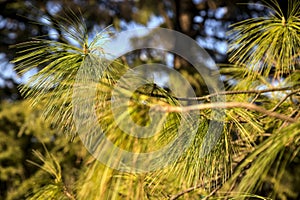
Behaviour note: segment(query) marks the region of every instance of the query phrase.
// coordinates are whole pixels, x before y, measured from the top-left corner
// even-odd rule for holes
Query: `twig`
[[[182,191],[181,192],[170,197],[170,200],[175,200],[179,198],[180,197],[185,194],[193,191],[203,186],[203,184],[199,184],[199,185],[194,186]]]
[[[260,97],[261,93],[257,93],[253,99],[252,99],[251,103],[255,103],[256,100]]]
[[[199,188],[204,187],[205,182],[204,184],[202,183],[203,184],[199,184],[195,186],[191,187],[176,194],[171,196],[169,200],[175,200],[182,196],[183,195],[190,192],[194,191]],[[206,196],[205,195],[204,199],[207,199],[213,195],[220,189],[222,185],[220,185],[218,186]]]
[[[300,92],[300,89],[296,89],[298,90],[295,90],[291,92],[284,97],[283,97],[279,103],[275,105],[276,106],[272,108],[271,111],[275,111],[281,104],[285,102],[287,98],[299,92]]]
[[[221,187],[219,186],[217,187],[209,194],[202,199],[202,200],[206,200],[217,192]]]
[[[242,102],[225,102],[221,103],[211,103],[199,104],[188,106],[179,107],[181,106],[160,105],[153,105],[153,108],[157,110],[157,111],[168,112],[187,112],[200,110],[211,109],[219,109],[238,108],[243,108],[256,111],[267,115],[271,117],[273,117],[290,122],[296,122],[296,119],[291,118],[283,114],[282,114],[267,110],[265,108],[258,106],[254,104]]]
[[[270,92],[283,91],[293,89],[293,87],[284,87],[280,88],[272,88],[261,90],[249,90],[231,91],[224,91],[217,93],[215,93],[200,97],[190,97],[184,98],[186,97],[173,97],[179,100],[193,100],[197,101],[198,100],[203,100],[208,99],[215,96],[222,95],[226,95],[243,94],[248,94],[252,93],[259,94]]]
[[[299,107],[297,108],[299,109],[294,110],[289,116],[289,117],[293,117],[296,113],[296,116],[294,118],[297,120],[299,117],[300,116]],[[285,120],[284,123],[280,126],[278,130],[280,130],[286,126],[287,126],[287,122]]]
[[[70,193],[65,185],[63,187],[63,191],[66,196],[71,200],[75,200],[75,199],[74,195]]]

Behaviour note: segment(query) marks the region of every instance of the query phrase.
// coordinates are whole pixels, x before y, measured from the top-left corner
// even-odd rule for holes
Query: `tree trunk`
[[[196,5],[194,4],[192,0],[175,0],[175,21],[174,19],[175,24],[174,26],[175,30],[180,32],[192,38],[194,40],[196,36],[196,32],[197,31],[193,30],[193,20],[197,13]],[[207,87],[203,84],[203,80],[199,74],[199,72],[188,62],[184,59],[178,55],[174,55],[174,68],[184,75],[185,77],[190,83],[194,89],[197,96],[201,96],[202,95],[207,94]],[[179,48],[184,45],[180,43],[183,41],[180,41],[176,40],[175,48]]]

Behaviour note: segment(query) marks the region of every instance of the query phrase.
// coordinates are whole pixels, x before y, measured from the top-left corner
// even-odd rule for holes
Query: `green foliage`
[[[168,123],[158,123],[161,127],[157,127],[159,133],[153,138],[137,141],[137,139],[126,134],[117,126],[117,122],[125,120],[122,114],[115,120],[111,110],[111,104],[110,100],[112,91],[119,78],[128,68],[120,61],[116,61],[106,68],[101,56],[105,55],[100,46],[105,40],[106,32],[98,34],[91,43],[87,45],[85,29],[78,17],[72,22],[68,19],[62,19],[62,23],[56,23],[67,33],[66,37],[76,41],[82,48],[75,47],[66,40],[62,42],[51,41],[37,38],[33,41],[19,44],[14,47],[21,49],[20,54],[14,61],[21,73],[36,67],[41,68],[21,90],[34,106],[42,106],[45,116],[56,126],[75,136],[74,126],[72,120],[73,114],[72,93],[77,71],[81,65],[89,65],[88,70],[94,70],[94,65],[99,66],[93,73],[102,75],[100,80],[84,86],[87,90],[91,87],[97,87],[96,106],[96,111],[99,119],[98,123],[105,128],[106,137],[122,148],[132,152],[144,152],[156,150],[162,147],[176,135],[182,119],[187,124],[194,124],[189,116],[185,117],[177,113],[167,113],[162,120],[166,119]],[[138,175],[129,175],[109,169],[100,165],[96,161],[92,162],[95,167],[94,171],[87,167],[87,175],[82,175],[92,177],[97,174],[98,179],[84,179],[77,191],[79,196],[84,199],[100,199],[107,198],[111,199],[125,197],[132,199],[139,199],[154,195],[153,191],[157,191],[158,185],[167,184],[173,185],[164,191],[159,189],[164,196],[175,193],[183,186],[187,188],[195,186],[201,182],[206,182],[208,190],[217,186],[216,181],[224,181],[228,174],[227,159],[222,159],[229,156],[223,154],[223,146],[221,142],[212,155],[201,157],[201,149],[207,129],[208,119],[199,116],[201,122],[198,133],[191,146],[169,170]],[[147,121],[140,121],[148,108],[141,109],[141,101],[145,101],[150,105],[175,106],[180,104],[172,95],[162,88],[149,84],[137,90],[131,98],[131,104],[128,108],[132,116],[139,124],[147,124]],[[131,95],[125,82],[117,95]],[[42,189],[54,189],[49,195],[56,194],[57,188],[53,186]],[[83,140],[96,141],[92,134]],[[123,185],[131,185],[133,191],[120,187]],[[153,189],[145,191],[144,185],[152,185]],[[107,190],[104,183],[111,184],[113,188]],[[185,127],[187,133],[194,127]],[[83,109],[81,115],[88,114]],[[97,190],[97,185],[104,190]],[[89,126],[95,126],[98,124],[89,124]],[[194,157],[200,158],[194,161]],[[40,197],[40,193],[34,194]],[[42,170],[46,167],[41,165]],[[51,170],[47,167],[46,171]]]
[[[60,27],[61,31],[65,33],[65,38],[63,38],[61,42],[46,40],[41,38],[37,38],[33,41],[21,43],[14,47],[19,49],[19,57],[12,62],[18,63],[16,69],[20,71],[21,74],[37,67],[41,69],[39,73],[31,77],[31,78],[26,86],[22,87],[21,92],[27,97],[32,97],[32,104],[33,106],[38,103],[45,103],[44,116],[48,117],[51,116],[54,123],[60,125],[61,129],[72,130],[72,125],[70,121],[72,108],[69,103],[71,101],[72,95],[71,89],[75,79],[76,73],[84,57],[87,39],[85,27],[81,25],[82,21],[74,14],[68,18],[61,18],[55,25]],[[76,41],[79,47],[72,45],[68,45],[67,39]]]
[[[230,80],[235,82],[228,87],[234,91],[245,91],[254,90],[261,87],[268,89],[284,88],[278,92],[266,93],[242,93],[244,94],[229,97],[235,99],[239,97],[238,101],[255,103],[261,105],[270,110],[299,119],[299,103],[297,99],[297,95],[300,91],[299,86],[299,20],[299,13],[300,5],[298,1],[289,1],[289,8],[286,20],[277,2],[277,1],[264,2],[272,14],[268,17],[248,19],[234,24],[231,34],[233,34],[229,51],[233,65],[224,65],[220,72],[227,76],[229,81]],[[299,133],[299,122],[293,123],[292,124],[268,118],[264,115],[262,116],[253,116],[245,120],[247,125],[252,124],[252,127],[257,127],[261,134],[256,135],[253,130],[244,133],[253,138],[249,141],[253,149],[242,156],[242,160],[235,169],[230,179],[223,187],[223,191],[228,191],[231,186],[233,194],[239,195],[243,193],[263,192],[267,187],[272,188],[273,191],[269,193],[270,197],[275,198],[279,198],[297,197],[293,192],[283,195],[284,190],[278,188],[274,182],[280,185],[290,163],[299,156],[299,144],[297,144]],[[244,132],[244,129],[239,125],[239,132]],[[295,154],[291,156],[291,148]]]
[[[57,186],[63,187],[67,185],[73,185],[77,174],[78,169],[81,166],[83,158],[87,152],[76,137],[72,143],[69,138],[63,137],[57,130],[53,128],[53,124],[41,117],[42,111],[41,106],[37,106],[33,110],[28,101],[22,101],[13,103],[2,103],[0,107],[0,149],[0,166],[1,170],[0,174],[1,190],[1,196],[7,199],[25,199],[26,196],[33,195],[39,195],[36,193],[43,191],[41,188],[49,184],[53,184]],[[53,155],[55,159],[48,156],[45,162],[50,162],[46,165],[46,169],[52,166],[52,162],[56,159],[56,168],[61,165],[61,172],[64,185],[60,184],[56,184],[51,174],[43,170],[45,164],[35,156],[37,155],[41,158],[45,158],[41,154],[46,154],[44,146],[49,150],[48,155]],[[34,166],[30,162],[38,163],[42,168]],[[36,149],[40,149],[40,154]],[[49,186],[50,189],[55,186]]]
[[[40,69],[21,90],[33,107],[29,108],[27,100],[16,105],[4,104],[0,112],[0,123],[5,124],[0,132],[0,141],[1,181],[5,182],[7,188],[20,188],[6,193],[8,199],[17,199],[24,196],[28,199],[162,199],[237,198],[241,199],[254,198],[297,198],[297,191],[292,189],[283,191],[281,186],[290,163],[298,163],[300,146],[299,100],[296,96],[300,93],[299,82],[299,14],[300,2],[290,0],[290,8],[288,18],[284,18],[277,3],[273,1],[265,6],[271,9],[271,17],[251,19],[235,24],[233,29],[234,37],[231,41],[231,65],[223,65],[221,71],[228,83],[226,98],[228,102],[247,103],[264,108],[265,113],[240,106],[226,109],[224,123],[224,129],[212,153],[202,157],[201,147],[211,119],[211,109],[200,109],[196,111],[200,125],[191,145],[173,164],[163,169],[152,172],[138,173],[127,173],[114,170],[100,163],[92,157],[88,156],[76,136],[73,121],[73,107],[72,103],[73,87],[78,69],[83,65],[98,65],[99,69],[87,73],[102,74],[100,79],[84,87],[96,87],[95,108],[98,119],[97,124],[89,124],[93,127],[100,124],[105,130],[106,137],[121,148],[134,152],[152,151],[160,148],[175,138],[181,120],[193,124],[189,117],[176,112],[166,112],[164,118],[168,121],[163,126],[160,120],[157,135],[150,140],[140,139],[127,135],[118,127],[117,123],[126,119],[125,115],[120,115],[115,119],[111,110],[111,96],[115,85],[122,75],[130,69],[124,60],[117,60],[106,68],[101,47],[112,34],[107,30],[98,34],[89,45],[87,32],[83,21],[75,15],[57,20],[55,24],[65,33],[65,38],[61,38],[59,42],[40,38],[16,45],[20,54],[14,61],[17,65],[17,69],[22,73],[35,68]],[[152,106],[158,105],[162,107],[175,108],[181,104],[171,92],[150,83],[138,88],[133,95],[129,91],[128,85],[124,83],[116,93],[122,97],[131,97],[126,109],[130,110],[130,116],[138,125],[145,126],[149,123],[148,111]],[[33,139],[43,152],[34,150],[30,157],[24,150]],[[26,160],[38,167],[27,175],[21,163]],[[72,144],[62,136],[62,132],[68,132],[74,140]],[[202,97],[203,103],[210,104],[213,96]],[[148,13],[139,13],[143,16],[141,24],[149,18]],[[274,113],[289,117],[291,121],[278,118]],[[46,120],[36,119],[42,112],[46,115]],[[8,176],[22,177],[11,183]],[[263,194],[265,187],[271,188],[272,192]],[[87,140],[93,141],[93,135],[87,134]],[[185,130],[188,135],[193,126]],[[6,145],[8,141],[15,144],[11,146]],[[124,109],[121,104],[117,109]],[[81,115],[87,114],[83,109]],[[95,70],[92,66],[87,70]],[[264,92],[260,87],[267,88]]]
[[[266,7],[270,9],[271,16],[252,18],[236,23],[233,28],[231,45],[229,49],[230,55],[230,61],[239,64],[244,64],[250,69],[259,73],[263,73],[265,77],[273,73],[276,78],[278,78],[285,74],[289,74],[294,70],[299,54],[300,43],[299,28],[300,27],[299,14],[300,2],[295,0],[291,0],[288,2],[289,6],[288,14],[286,20],[277,1],[275,0],[268,1],[263,1]],[[247,73],[245,76],[249,76]]]

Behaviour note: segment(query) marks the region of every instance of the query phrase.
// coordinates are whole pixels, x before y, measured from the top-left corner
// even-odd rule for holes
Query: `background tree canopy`
[[[0,199],[180,199],[243,198],[299,199],[300,169],[300,127],[299,119],[300,113],[300,81],[299,52],[300,3],[292,0],[264,1],[183,0],[147,1],[112,0],[108,1],[55,1],[0,1],[0,103]],[[208,94],[207,85],[189,62],[177,55],[150,49],[141,49],[125,55],[116,62],[111,64],[111,69],[100,81],[98,95],[97,112],[100,124],[106,127],[108,137],[123,148],[134,151],[143,151],[134,138],[123,135],[114,122],[109,107],[112,87],[124,71],[142,64],[153,63],[162,63],[181,73],[192,86],[201,104],[191,107],[187,106],[182,109],[197,111],[201,125],[190,148],[173,164],[165,169],[141,174],[119,172],[101,164],[89,154],[76,134],[72,120],[72,87],[78,67],[90,57],[93,62],[93,53],[86,49],[93,40],[97,42],[97,33],[107,28],[103,35],[109,37],[110,33],[131,29],[138,27],[163,27],[181,32],[197,41],[219,65],[222,80],[225,86],[223,94]],[[167,88],[147,85],[139,89],[130,101],[131,116],[137,124],[146,125],[150,122],[145,113],[149,108],[140,103],[142,98],[149,102],[149,106],[157,104],[168,106],[168,123],[156,140],[155,145],[146,146],[146,151],[158,148],[172,140],[177,129],[178,121],[182,116],[176,111],[180,103]],[[210,114],[213,107],[225,108],[224,130],[212,154],[203,158],[199,158],[199,147],[203,141],[203,134],[212,120]],[[212,104],[213,95],[226,95],[227,105]],[[29,98],[24,100],[20,93]]]
[[[219,62],[226,62],[226,41],[227,37],[225,33],[231,23],[253,16],[257,16],[262,15],[266,12],[263,7],[255,6],[238,5],[236,1],[182,1],[12,1],[1,1],[0,4],[2,8],[1,15],[1,61],[3,70],[1,72],[2,86],[5,81],[7,86],[13,84],[14,78],[11,72],[11,66],[7,66],[7,62],[13,58],[15,54],[15,49],[8,49],[9,45],[15,44],[25,41],[34,36],[48,35],[54,39],[59,39],[63,37],[62,32],[55,25],[50,28],[49,26],[53,17],[66,15],[68,11],[62,8],[66,8],[76,11],[80,8],[87,26],[88,32],[101,30],[111,24],[115,30],[125,30],[133,27],[144,26],[158,26],[173,29],[184,33],[193,38],[198,39],[200,44]],[[50,19],[50,21],[45,24],[45,19]],[[6,90],[9,98],[9,91]],[[2,98],[6,96],[3,93]]]

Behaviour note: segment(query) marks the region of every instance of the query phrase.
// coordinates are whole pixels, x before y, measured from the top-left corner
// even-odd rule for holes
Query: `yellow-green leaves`
[[[230,57],[230,61],[235,63],[244,64],[249,68],[266,76],[270,75],[272,77],[278,78],[290,73],[294,70],[297,61],[296,57],[299,57],[300,50],[300,17],[299,19],[300,2],[295,0],[288,1],[289,5],[288,17],[286,20],[276,0],[272,0],[272,4],[265,2],[267,8],[270,9],[270,16],[266,17],[260,17],[248,19],[234,24],[231,33],[232,35],[231,44],[229,48]]]

